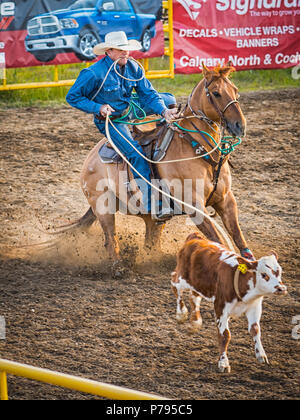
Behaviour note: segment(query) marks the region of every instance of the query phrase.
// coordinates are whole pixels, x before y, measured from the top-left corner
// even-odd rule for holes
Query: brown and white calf
[[[269,295],[287,295],[287,289],[281,280],[282,269],[278,263],[278,258],[275,252],[256,261],[250,261],[228,250],[222,245],[201,238],[198,233],[194,233],[188,237],[183,247],[178,253],[176,270],[172,274],[172,288],[177,299],[177,321],[182,322],[188,318],[188,311],[184,303],[182,296],[184,290],[188,289],[190,293],[191,312],[190,321],[193,329],[201,328],[202,322],[200,311],[201,298],[205,298],[214,303],[218,334],[220,355],[218,363],[218,367],[221,372],[230,371],[230,367],[227,355],[227,351],[230,340],[229,321],[230,317],[245,314],[248,320],[248,329],[255,343],[255,354],[260,363],[269,363],[261,342],[260,322],[263,297]]]

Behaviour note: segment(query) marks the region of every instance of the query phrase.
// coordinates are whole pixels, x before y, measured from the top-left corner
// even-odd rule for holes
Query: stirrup
[[[170,208],[164,208],[157,214],[152,215],[153,220],[155,220],[158,222],[166,222],[166,221],[171,219],[174,215],[174,210]]]

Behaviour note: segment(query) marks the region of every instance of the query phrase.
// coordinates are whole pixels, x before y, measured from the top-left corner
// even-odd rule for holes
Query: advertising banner
[[[47,64],[63,64],[94,60],[93,47],[104,39],[107,32],[122,30],[126,32],[128,39],[138,39],[142,44],[142,51],[133,54],[135,58],[142,58],[160,56],[164,55],[164,37],[161,16],[162,0],[108,0],[24,0],[6,1],[0,0],[0,65],[9,68],[23,67]]]
[[[230,61],[237,70],[254,69],[268,69],[292,67],[300,63],[300,0],[173,0],[174,10],[174,40],[176,73],[196,73],[201,71],[201,62],[209,67],[223,65]]]

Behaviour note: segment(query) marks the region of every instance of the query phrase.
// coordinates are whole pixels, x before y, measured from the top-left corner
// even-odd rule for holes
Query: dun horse
[[[211,70],[204,66],[203,73],[204,77],[194,89],[181,115],[180,126],[183,130],[175,131],[173,139],[168,149],[164,160],[170,161],[185,158],[195,157],[195,152],[189,142],[185,141],[182,133],[186,133],[202,146],[202,150],[207,152],[211,150],[200,131],[203,130],[219,142],[220,130],[226,129],[235,138],[244,136],[246,127],[246,121],[238,102],[238,90],[228,78],[233,69],[229,64],[228,66]],[[243,256],[252,259],[253,255],[249,249],[239,226],[237,204],[231,188],[231,176],[228,158],[221,155],[221,150],[217,149],[211,154],[210,161],[201,158],[188,161],[183,161],[175,163],[157,163],[157,170],[161,179],[169,180],[176,179],[183,181],[187,179],[192,180],[192,204],[206,213],[207,204],[213,207],[220,216],[225,227]],[[100,160],[98,154],[100,148],[106,140],[102,139],[89,154],[83,166],[81,174],[81,186],[90,205],[88,212],[76,224],[89,226],[98,218],[105,235],[105,244],[109,257],[115,261],[120,259],[115,223],[115,214],[101,214],[97,208],[97,202],[102,194],[108,194],[97,187],[99,180],[108,178],[114,183],[118,192],[119,172],[123,167],[119,164],[103,164]],[[146,231],[145,246],[157,251],[160,247],[160,236],[162,228],[149,214],[141,215],[146,225]],[[209,218],[203,217],[197,227],[209,240],[221,243],[222,240],[214,225]],[[201,195],[194,186],[197,178],[203,180],[204,187]],[[216,172],[218,179],[216,186]],[[219,164],[221,158],[222,164]]]

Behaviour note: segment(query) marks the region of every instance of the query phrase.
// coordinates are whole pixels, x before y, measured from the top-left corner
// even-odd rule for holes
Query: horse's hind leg
[[[151,218],[151,215],[146,215],[143,217],[146,227],[145,241],[144,246],[146,250],[150,250],[153,252],[160,252],[161,250],[160,242],[161,232],[164,226],[165,225],[157,224],[156,221]]]
[[[120,259],[119,250],[119,246],[118,241],[116,235],[115,218],[115,214],[103,214],[103,215],[96,212],[96,215],[99,221],[104,233],[105,237],[105,247],[107,251],[109,256],[112,260],[116,261]]]

